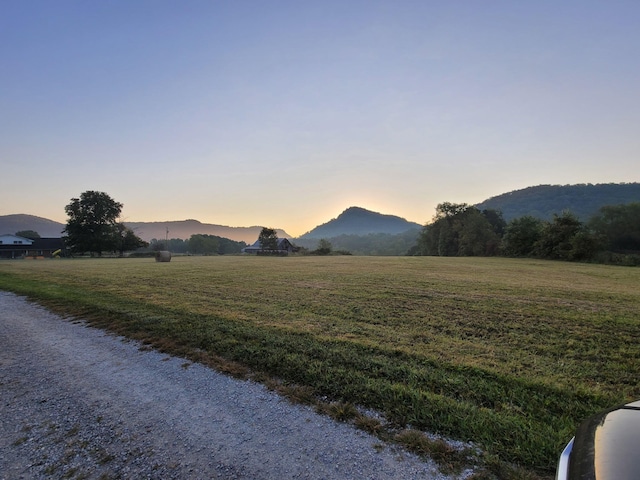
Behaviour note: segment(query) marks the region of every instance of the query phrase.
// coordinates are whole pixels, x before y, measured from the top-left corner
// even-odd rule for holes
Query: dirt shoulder
[[[256,383],[229,378],[200,365],[152,351],[141,351],[137,345],[77,322],[66,320],[13,294],[0,291],[0,478],[189,478],[262,479],[285,478],[316,479],[444,479],[435,466],[390,446],[384,446],[374,437],[315,413],[312,409],[290,403]]]

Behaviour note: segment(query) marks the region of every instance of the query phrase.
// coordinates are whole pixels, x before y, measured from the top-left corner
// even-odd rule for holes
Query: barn
[[[62,238],[45,238],[31,239],[10,234],[0,235],[0,258],[5,259],[28,258],[43,258],[52,257],[55,252],[64,250],[64,242]]]
[[[287,255],[298,250],[287,238],[282,238],[278,240],[277,249],[267,251],[271,254]],[[256,242],[250,246],[243,248],[242,251],[244,253],[254,254],[258,254],[263,251],[261,243],[258,239]]]

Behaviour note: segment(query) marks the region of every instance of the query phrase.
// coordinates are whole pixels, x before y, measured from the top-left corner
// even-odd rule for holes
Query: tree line
[[[343,234],[333,237],[329,237],[325,239],[331,243],[334,251],[350,252],[354,255],[391,256],[398,256],[405,255],[408,250],[416,244],[416,239],[420,230],[412,228],[400,234],[380,233],[370,233],[365,235],[349,234]],[[299,238],[295,240],[296,244],[310,250],[317,249],[318,239],[314,238]]]
[[[532,257],[546,259],[640,265],[640,202],[605,206],[586,222],[582,222],[570,210],[553,216],[550,221],[527,215],[505,221],[500,210],[480,209],[474,206],[446,202],[438,205],[432,223],[423,227],[418,236],[417,243],[407,251],[411,255],[461,256],[491,256]],[[123,206],[104,192],[88,191],[73,199],[64,209],[69,217],[65,229],[65,242],[70,252],[79,254],[88,253],[100,256],[104,252],[116,252],[122,255],[128,251],[148,248],[152,251],[167,249],[176,253],[209,254],[226,254],[239,253],[247,244],[212,235],[194,234],[189,240],[173,239],[163,242],[155,239],[149,244],[141,239],[122,222],[118,221]],[[259,238],[264,249],[276,249],[278,240],[275,230],[264,228]],[[388,243],[389,238],[372,235],[365,240],[378,246],[376,254],[386,254],[380,245]],[[313,254],[329,254],[336,245],[324,239]],[[400,245],[416,233],[408,232],[395,238]],[[346,244],[354,239],[347,237],[334,239]]]
[[[67,247],[72,253],[83,254],[88,252],[92,255],[100,256],[106,252],[116,252],[122,255],[127,252],[149,245],[122,222],[118,221],[123,205],[117,202],[104,192],[92,191],[86,191],[81,194],[79,198],[72,198],[70,203],[65,207],[65,211],[69,217],[64,231],[65,235],[64,239]]]
[[[408,253],[414,255],[457,256],[493,256],[528,257],[572,261],[588,261],[634,265],[640,265],[640,203],[604,206],[586,222],[582,222],[570,211],[554,214],[552,220],[544,220],[527,215],[505,222],[500,211],[489,209],[482,210],[470,205],[445,202],[437,206],[433,222],[423,228],[419,235],[417,244]]]
[[[112,198],[104,192],[92,191],[86,191],[81,194],[79,198],[72,198],[69,204],[65,207],[65,211],[69,217],[64,232],[65,244],[72,254],[83,254],[88,253],[94,256],[100,256],[104,253],[117,253],[123,256],[125,252],[138,250],[149,251],[169,250],[175,253],[210,254],[221,254],[238,253],[246,246],[246,242],[238,242],[225,238],[212,235],[194,234],[188,240],[174,239],[167,241],[161,241],[154,239],[149,243],[141,239],[132,230],[119,220],[123,205]]]
[[[236,241],[223,237],[206,234],[193,234],[189,239],[185,239],[176,238],[165,240],[152,239],[149,245],[149,250],[153,251],[168,250],[174,253],[179,253],[201,255],[229,254],[240,253],[247,244],[242,241]]]

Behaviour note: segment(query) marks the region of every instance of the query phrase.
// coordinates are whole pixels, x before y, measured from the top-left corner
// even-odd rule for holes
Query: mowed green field
[[[564,445],[572,436],[579,420],[602,409],[640,398],[640,269],[636,268],[497,258],[387,257],[224,257],[174,257],[170,263],[157,263],[152,259],[85,259],[0,262],[0,289],[21,293],[56,310],[87,318],[99,325],[195,359],[225,358],[293,384],[312,387],[315,394],[383,411],[392,422],[475,442],[498,459],[542,472],[551,472]]]

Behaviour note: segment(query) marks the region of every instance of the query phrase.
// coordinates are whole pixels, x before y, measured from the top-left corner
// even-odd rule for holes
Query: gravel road
[[[203,366],[153,351],[142,351],[137,344],[87,326],[81,322],[64,319],[14,294],[0,292],[0,479],[60,478],[256,479],[446,479],[434,465],[390,446],[382,446],[378,440],[350,426],[317,414],[311,408],[293,405],[256,383],[229,378]]]

